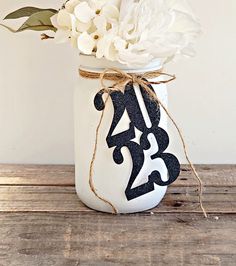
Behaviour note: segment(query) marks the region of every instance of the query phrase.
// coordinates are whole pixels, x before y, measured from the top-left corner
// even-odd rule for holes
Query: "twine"
[[[203,193],[203,183],[188,155],[187,148],[183,135],[179,127],[172,116],[168,110],[152,89],[148,86],[168,83],[176,79],[176,76],[164,73],[162,69],[158,70],[141,73],[127,73],[119,69],[115,68],[110,68],[105,70],[101,73],[87,71],[85,70],[79,69],[79,73],[81,77],[88,79],[100,79],[101,87],[106,94],[107,92],[107,97],[105,101],[105,106],[102,112],[96,131],[95,145],[94,147],[92,159],[90,165],[89,178],[89,182],[90,188],[96,197],[103,201],[105,203],[110,205],[116,215],[118,212],[115,206],[109,201],[98,194],[95,188],[93,180],[93,171],[97,153],[99,133],[104,116],[106,105],[110,95],[114,91],[120,91],[124,92],[125,86],[131,82],[139,85],[147,92],[151,99],[161,106],[173,124],[177,131],[180,137],[181,142],[183,147],[185,157],[199,185],[199,192],[198,194],[200,207],[206,219],[207,218],[207,214],[205,209],[203,205],[203,201],[202,197]],[[169,78],[161,81],[148,81],[148,79],[156,78],[162,76]],[[105,81],[114,81],[113,85],[109,87],[105,85]]]

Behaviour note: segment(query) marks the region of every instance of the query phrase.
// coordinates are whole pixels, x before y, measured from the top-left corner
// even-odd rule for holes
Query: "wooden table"
[[[183,167],[181,176],[177,182],[169,187],[167,195],[159,207],[147,212],[138,214],[117,216],[95,212],[85,207],[76,196],[74,185],[74,166],[50,166],[0,165],[0,266],[7,266],[61,266],[92,265],[96,266],[117,265],[197,265],[220,265],[225,266],[236,265],[236,166],[198,166],[197,169],[205,184],[204,195],[204,203],[209,215],[208,219],[204,218],[199,208],[196,190],[196,182],[188,168]]]

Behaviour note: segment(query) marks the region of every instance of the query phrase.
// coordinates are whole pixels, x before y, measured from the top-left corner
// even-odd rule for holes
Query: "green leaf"
[[[17,31],[17,32],[21,32],[26,30],[41,31],[49,30],[56,31],[57,29],[53,26],[50,18],[55,14],[54,12],[46,10],[47,11],[42,11],[32,14],[27,20]]]
[[[26,30],[41,31],[45,31],[50,30],[55,32],[58,30],[52,25],[51,18],[55,13],[53,11],[45,10],[47,11],[42,11],[32,14],[21,27],[17,30],[15,30],[5,25],[1,24],[0,25],[6,28],[12,32],[14,33],[21,32]]]
[[[54,13],[55,15],[58,11],[54,9],[43,9],[35,7],[25,7],[20,9],[19,9],[7,15],[4,19],[4,20],[11,19],[16,19],[24,17],[29,17],[35,13],[42,11],[50,11]]]

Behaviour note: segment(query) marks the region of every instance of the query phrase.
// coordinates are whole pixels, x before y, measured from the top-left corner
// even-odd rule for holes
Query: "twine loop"
[[[164,84],[168,83],[176,79],[175,75],[171,75],[163,72],[163,69],[155,70],[142,73],[128,73],[117,68],[109,68],[100,73],[87,71],[85,70],[79,69],[79,73],[81,77],[89,79],[99,79],[103,90],[107,95],[105,102],[105,106],[103,110],[98,124],[96,129],[96,133],[95,142],[92,159],[90,164],[89,179],[89,183],[91,191],[95,194],[95,196],[101,200],[105,203],[110,205],[116,215],[118,212],[115,206],[111,202],[104,198],[99,195],[94,185],[93,178],[93,170],[97,152],[98,144],[99,131],[103,120],[105,110],[110,94],[114,91],[124,91],[127,84],[131,82],[133,84],[137,84],[143,88],[147,92],[151,99],[161,106],[173,124],[177,131],[179,135],[184,151],[185,157],[199,185],[199,194],[198,192],[200,208],[207,219],[207,214],[205,209],[203,205],[202,197],[203,191],[203,185],[202,181],[189,157],[186,144],[182,133],[179,127],[165,105],[161,101],[156,94],[152,89],[151,85],[155,85]],[[155,81],[151,80],[159,77],[165,77],[166,79]],[[105,81],[113,82],[113,84],[109,86],[105,85]]]
[[[92,72],[85,71],[80,69],[80,75],[83,77],[87,78],[100,79],[101,87],[106,91],[114,90],[118,90],[122,91],[124,90],[126,85],[130,82],[134,84],[138,84],[143,87],[145,87],[151,85],[156,85],[165,83],[169,83],[177,78],[173,75],[172,75],[165,73],[161,70],[152,71],[141,73],[128,73],[119,69],[115,68],[108,68],[110,69],[105,69],[101,74]],[[166,77],[168,77],[168,79],[160,81],[151,81],[148,79],[153,79],[161,76]],[[112,81],[114,82],[111,87],[106,86],[105,81]]]

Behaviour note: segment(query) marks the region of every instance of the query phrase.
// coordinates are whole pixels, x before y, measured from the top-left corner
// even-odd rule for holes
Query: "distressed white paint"
[[[128,148],[123,147],[121,151],[124,159],[123,163],[119,165],[114,162],[113,157],[113,152],[116,147],[108,148],[106,140],[113,118],[114,110],[111,99],[109,99],[106,106],[99,134],[97,150],[93,173],[93,182],[98,194],[105,199],[111,201],[119,213],[129,213],[143,211],[155,207],[161,200],[165,194],[167,187],[162,187],[155,185],[155,190],[135,199],[128,201],[125,195],[125,192],[132,170],[133,163]],[[88,181],[89,179],[90,165],[94,149],[95,134],[98,123],[101,116],[101,112],[97,111],[94,106],[94,98],[100,85],[100,80],[90,80],[80,77],[78,80],[78,85],[75,91],[75,99],[74,103],[75,109],[75,146],[76,184],[76,188],[79,198],[88,206],[94,209],[106,212],[112,212],[111,206],[98,199],[92,192]],[[163,181],[168,181],[167,170],[163,160],[159,159],[151,160],[151,155],[155,154],[158,150],[158,146],[154,136],[151,133],[148,138],[151,146],[149,150],[144,151],[145,160],[141,170],[133,184],[132,189],[148,182],[148,178],[151,173],[158,169]],[[136,70],[125,68],[119,64],[111,63],[105,60],[98,60],[92,57],[85,56],[81,56],[81,69],[93,72],[103,72],[106,68],[113,67],[119,68],[123,70],[135,73],[156,70],[161,68],[160,62],[156,62],[145,68]],[[125,114],[116,127],[116,131],[112,134],[120,133],[129,128],[130,120],[125,110]],[[166,85],[162,84],[153,86],[163,104],[167,105],[167,94]],[[150,120],[142,97],[138,97],[140,106],[143,111],[142,113],[146,122],[147,127]],[[161,110],[161,118],[159,126],[167,131],[167,117],[163,110]],[[141,132],[136,131],[136,137],[133,141],[139,144],[140,140]],[[153,80],[156,81],[161,80],[161,77]],[[136,95],[140,89],[136,87]]]

